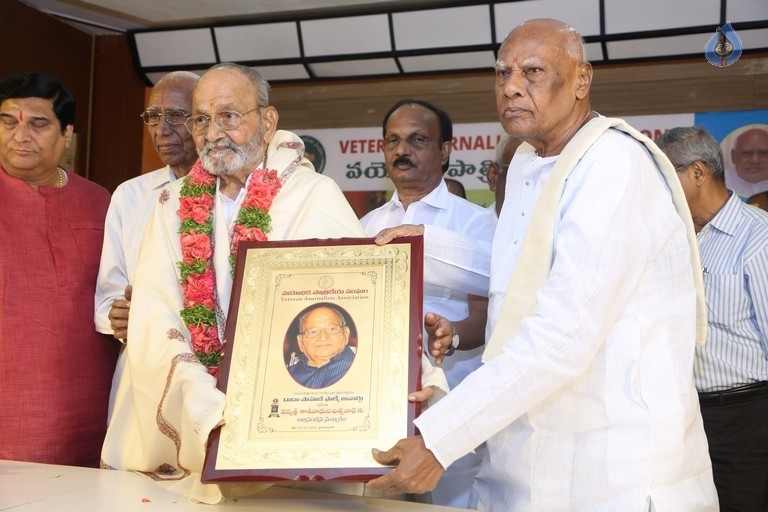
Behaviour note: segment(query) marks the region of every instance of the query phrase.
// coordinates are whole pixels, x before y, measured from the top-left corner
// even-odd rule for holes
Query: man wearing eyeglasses
[[[168,183],[186,175],[197,158],[193,138],[183,124],[191,114],[193,90],[199,79],[198,75],[183,70],[164,75],[155,85],[150,94],[147,109],[139,116],[146,125],[155,149],[165,166],[122,183],[113,193],[105,224],[105,234],[95,296],[95,323],[97,331],[111,335],[120,340],[125,340],[126,336],[133,278],[136,269],[141,238],[159,191]],[[116,373],[115,383],[119,380],[120,368]]]
[[[704,272],[708,325],[706,346],[695,348],[694,375],[721,511],[762,512],[768,510],[768,355],[768,213],[743,203],[735,191],[730,190],[724,176],[724,158],[719,144],[706,129],[693,126],[672,128],[655,140],[675,167],[692,216]]]
[[[522,143],[521,139],[504,134],[497,144],[494,161],[487,165],[487,180],[489,188],[495,194],[495,201],[486,208],[492,211],[498,216],[500,215],[505,196],[506,178],[506,173],[513,156],[518,146]]]
[[[315,389],[327,387],[339,381],[347,372],[351,366],[355,356],[353,349],[349,346],[350,328],[346,323],[343,314],[335,308],[322,303],[303,314],[299,320],[300,331],[297,337],[298,346],[301,353],[295,362],[288,367],[289,374],[300,384],[306,387]]]
[[[269,84],[254,69],[224,62],[203,73],[193,93],[191,115],[184,123],[194,139],[199,158],[186,177],[168,184],[157,197],[141,243],[131,302],[125,369],[117,385],[111,418],[102,452],[103,467],[122,470],[141,471],[166,488],[200,502],[217,504],[223,497],[218,486],[200,482],[208,434],[223,421],[225,395],[216,388],[217,361],[205,357],[208,344],[226,351],[223,338],[233,282],[231,256],[242,233],[252,234],[256,228],[267,240],[293,240],[315,238],[364,237],[360,223],[335,181],[318,173],[304,156],[304,145],[298,135],[277,129],[278,111],[269,104]],[[202,327],[185,314],[196,306],[203,307],[213,325]],[[254,203],[259,205],[260,229],[246,225],[253,220],[244,219],[255,211]],[[195,263],[194,278],[190,281],[188,263]],[[184,231],[192,223],[200,227]]]

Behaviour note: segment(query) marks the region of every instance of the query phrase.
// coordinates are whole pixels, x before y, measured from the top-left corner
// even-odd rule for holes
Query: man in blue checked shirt
[[[655,141],[675,166],[687,199],[697,234],[703,268],[708,312],[708,333],[706,346],[696,348],[694,372],[721,511],[768,511],[768,213],[742,202],[739,196],[726,187],[722,152],[719,145],[707,131],[698,127],[682,127],[669,130]]]

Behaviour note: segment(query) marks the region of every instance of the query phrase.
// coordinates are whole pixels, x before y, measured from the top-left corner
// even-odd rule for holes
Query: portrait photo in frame
[[[239,246],[218,386],[227,396],[223,425],[211,433],[203,473],[203,482],[338,480],[365,482],[392,469],[375,462],[370,449],[391,447],[400,439],[415,434],[413,420],[418,414],[418,406],[407,401],[408,393],[420,388],[422,305],[423,240],[421,236],[399,238],[378,247],[371,238],[261,242],[242,242]]]

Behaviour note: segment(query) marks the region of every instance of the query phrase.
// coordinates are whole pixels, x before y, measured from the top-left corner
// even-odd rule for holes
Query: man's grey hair
[[[158,87],[166,82],[172,81],[177,82],[189,84],[192,89],[196,85],[200,78],[199,75],[192,72],[186,71],[173,71],[161,77],[154,85],[154,87]]]
[[[307,316],[311,313],[318,309],[326,309],[330,310],[336,314],[339,318],[341,327],[346,327],[347,325],[346,318],[340,309],[331,304],[327,303],[320,303],[312,306],[299,317],[298,322],[299,333],[303,335],[304,328],[304,324]]]
[[[504,133],[501,137],[497,143],[495,153],[494,160],[497,165],[509,165],[509,162],[502,162],[502,157],[507,145],[510,141],[511,137],[508,133]]]
[[[582,63],[587,63],[586,52],[586,44],[581,34],[572,27],[567,25],[566,35],[567,40],[565,50],[566,55],[576,61]]]
[[[657,138],[655,142],[671,161],[677,171],[683,170],[697,161],[701,161],[709,168],[714,179],[725,184],[723,153],[719,144],[708,130],[698,126],[672,128]]]
[[[217,64],[208,69],[205,73],[217,69],[231,69],[239,72],[245,76],[256,88],[258,92],[258,105],[263,106],[269,106],[269,98],[270,84],[254,69],[250,67],[244,66],[238,64],[225,62]]]

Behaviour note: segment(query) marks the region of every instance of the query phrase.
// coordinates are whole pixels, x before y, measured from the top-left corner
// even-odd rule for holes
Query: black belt
[[[749,401],[761,397],[768,397],[768,382],[764,381],[762,382],[757,382],[725,390],[712,392],[699,393],[699,400],[702,407],[730,404]]]

